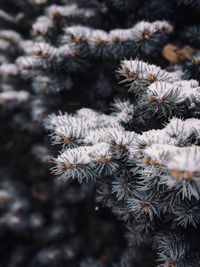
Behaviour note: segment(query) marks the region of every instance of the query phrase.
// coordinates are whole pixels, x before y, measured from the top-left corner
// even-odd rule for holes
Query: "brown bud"
[[[125,146],[123,144],[119,143],[120,144],[115,144],[115,146],[117,149],[121,149],[121,150],[125,148]]]
[[[163,57],[168,60],[168,61],[172,63],[176,63],[184,60],[190,57],[195,51],[196,50],[189,46],[185,46],[181,48],[180,48],[175,45],[171,44],[168,44],[163,48],[162,53]]]
[[[129,78],[130,77],[136,79],[138,79],[138,74],[134,72],[129,71],[127,74]]]
[[[80,168],[81,167],[81,163],[77,163],[76,165],[75,163],[76,168]]]
[[[70,142],[74,140],[72,137],[63,137],[63,141],[67,143],[68,142]]]
[[[139,38],[139,40],[143,41],[144,39],[150,36],[150,32],[149,29],[144,29],[144,30],[141,34]]]
[[[96,161],[97,163],[104,164],[110,161],[109,160],[107,157],[103,156],[102,156],[96,159]]]
[[[147,101],[150,103],[154,102],[155,100],[154,96],[152,95],[148,95],[147,97]]]
[[[162,51],[162,53],[163,57],[169,61],[169,62],[174,63],[178,62],[178,57],[177,53],[178,47],[172,44],[168,44],[166,45],[165,45]]]
[[[166,261],[166,266],[171,267],[176,267],[176,262],[173,261],[169,259]]]
[[[95,43],[98,45],[102,45],[106,44],[106,40],[104,40],[98,37],[97,39],[96,37]]]
[[[54,21],[55,22],[59,20],[61,15],[59,11],[57,10],[52,14],[52,18]]]
[[[149,206],[148,205],[144,205],[143,209],[145,214],[148,214],[149,212]]]
[[[146,156],[145,156],[142,161],[144,164],[149,164],[151,160],[151,158]]]
[[[63,171],[65,169],[65,165],[62,163],[61,163],[57,165],[57,169],[61,171]]]
[[[200,59],[193,59],[192,63],[196,65],[200,65]]]
[[[113,38],[112,39],[113,43],[117,44],[121,44],[121,39],[119,37],[115,37]]]
[[[151,73],[148,73],[146,77],[146,79],[150,82],[154,82],[155,80],[154,74],[153,76]]]
[[[191,180],[193,177],[193,172],[191,171],[187,171],[186,174],[187,179]]]
[[[39,51],[36,51],[36,55],[37,55],[43,58],[48,58],[49,56],[49,54],[46,50],[46,52],[41,50],[37,50]]]
[[[128,75],[129,71],[130,71],[127,67],[123,67],[122,72]]]
[[[177,170],[172,170],[170,174],[171,174],[171,177],[175,180],[180,180],[182,176],[182,172]]]
[[[149,163],[149,165],[154,166],[158,165],[157,164],[157,162],[155,160],[151,159]]]
[[[66,168],[69,169],[73,167],[73,164],[69,162],[66,162],[65,165]]]
[[[163,98],[162,97],[158,97],[156,101],[159,105],[163,103]]]

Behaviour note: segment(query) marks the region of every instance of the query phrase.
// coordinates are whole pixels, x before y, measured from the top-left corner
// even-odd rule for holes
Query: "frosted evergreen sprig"
[[[20,39],[18,42],[19,50],[23,55],[17,58],[16,63],[19,73],[25,78],[31,78],[33,88],[37,94],[53,93],[57,93],[64,90],[68,90],[72,88],[74,82],[72,78],[74,73],[83,72],[86,76],[86,71],[90,66],[91,61],[97,58],[102,60],[109,59],[119,60],[126,56],[132,55],[133,56],[142,54],[144,55],[154,51],[158,52],[166,41],[173,28],[167,21],[161,21],[149,22],[143,21],[138,23],[131,28],[125,29],[115,29],[108,32],[81,25],[70,26],[64,27],[68,18],[73,20],[73,15],[78,17],[82,15],[94,16],[93,11],[89,9],[79,9],[76,5],[60,7],[62,6],[53,5],[45,10],[45,15],[38,17],[32,28],[33,34],[36,34],[35,40],[26,40]],[[58,31],[57,27],[59,27],[61,18],[63,31],[59,31],[59,35],[58,42],[55,43],[53,37],[54,31]]]
[[[164,70],[157,66],[152,64],[149,64],[138,59],[132,60],[124,60],[121,62],[121,66],[118,72],[119,72],[122,77],[125,77],[122,81],[123,83],[127,83],[129,86],[129,91],[132,92],[137,95],[142,93],[143,88],[145,89],[147,86],[157,81],[161,82],[165,82],[172,83],[180,80],[180,76],[175,72],[169,72],[165,70]]]
[[[180,234],[178,234],[178,235],[173,232],[167,235],[165,234],[167,233],[162,233],[156,236],[157,245],[158,249],[158,254],[160,265],[158,266],[162,267],[167,266],[167,267],[174,266],[187,266],[187,261],[189,257],[189,248],[187,244]]]
[[[123,56],[129,56],[131,49],[135,55],[136,54],[141,52],[147,54],[158,49],[162,46],[166,39],[169,34],[173,31],[173,27],[169,23],[165,21],[156,21],[152,23],[143,21],[145,22],[140,22],[131,28],[127,29],[123,29],[112,30],[109,32],[105,32],[105,31],[82,26],[73,26],[65,28],[65,33],[63,37],[63,42],[75,45],[79,49],[93,57],[103,57],[107,58],[109,57],[120,58]]]
[[[200,99],[200,87],[198,81],[194,80],[182,80],[179,72],[168,72],[155,65],[151,65],[137,59],[135,60],[126,60],[122,61],[120,70],[119,71],[120,75],[125,78],[121,82],[127,84],[131,93],[138,98],[140,104],[143,108],[144,112],[150,114],[154,114],[158,117],[171,117],[174,115],[178,115],[178,116],[186,114],[186,111],[196,113],[192,110],[195,109],[195,107],[197,112]]]
[[[33,34],[40,38],[44,39],[48,39],[51,38],[56,29],[57,29],[61,30],[59,28],[64,26],[67,24],[72,23],[74,24],[82,22],[83,24],[86,23],[94,21],[97,14],[96,10],[91,8],[80,8],[75,2],[74,4],[70,4],[64,5],[53,4],[45,8],[44,13],[43,15],[38,17],[32,26],[32,30]]]
[[[51,116],[48,123],[49,127],[53,132],[53,138],[54,142],[63,145],[63,152],[67,147],[72,149],[73,153],[76,154],[76,147],[83,146],[87,149],[91,167],[95,173],[95,158],[99,146],[100,151],[105,147],[108,154],[102,155],[102,160],[106,163],[110,161],[115,162],[119,160],[123,162],[128,160],[130,166],[137,169],[137,160],[140,166],[147,165],[158,168],[160,167],[162,171],[172,174],[171,183],[167,175],[162,180],[169,188],[173,183],[173,173],[180,171],[180,175],[179,180],[187,178],[185,173],[192,175],[191,180],[194,173],[194,182],[199,175],[199,170],[185,169],[178,170],[174,167],[170,167],[179,159],[176,154],[184,153],[182,159],[180,156],[180,162],[187,163],[188,156],[194,162],[198,161],[198,147],[185,148],[180,146],[193,142],[192,137],[199,138],[199,126],[200,124],[198,119],[187,119],[185,122],[180,119],[172,119],[170,123],[166,127],[161,130],[150,130],[139,136],[133,132],[125,131],[122,126],[117,114],[122,112],[120,109],[112,115],[102,115],[88,109],[79,110],[76,115],[67,115]],[[198,198],[198,191],[197,193],[191,184],[191,189],[184,189],[183,195],[190,198],[193,195]],[[110,170],[114,171],[109,171],[109,175],[114,175],[117,170],[112,164]],[[107,129],[109,122],[113,125]],[[196,127],[192,126],[195,121]],[[180,186],[180,193],[183,189]],[[188,166],[192,166],[189,161]],[[173,135],[175,131],[176,136]],[[181,165],[177,163],[180,167]]]
[[[102,114],[92,110],[84,108],[73,114],[50,115],[47,126],[52,133],[54,142],[62,145],[61,154],[54,159],[55,165],[53,170],[62,180],[75,179],[79,181],[97,181],[98,188],[97,193],[97,201],[110,208],[117,218],[131,225],[127,235],[130,245],[136,241],[141,243],[148,239],[151,234],[156,232],[161,219],[167,223],[169,230],[165,233],[166,237],[174,226],[177,230],[181,225],[186,230],[188,226],[197,227],[199,223],[199,213],[198,204],[200,196],[199,184],[200,174],[198,163],[200,162],[199,137],[200,121],[196,118],[181,119],[175,117],[168,111],[177,109],[177,114],[187,115],[184,110],[193,104],[193,95],[197,100],[199,92],[199,83],[195,80],[184,80],[176,73],[165,72],[158,67],[158,72],[161,78],[166,78],[170,81],[153,81],[142,88],[141,92],[134,101],[117,99],[112,106],[110,115]],[[144,97],[151,104],[148,98],[148,94],[164,98],[166,92],[171,93],[171,102],[162,113],[170,120],[160,129],[153,129],[138,133],[134,132],[135,125],[141,122],[141,118],[134,115],[139,111],[145,120],[152,111],[144,113],[140,106],[144,107]],[[185,263],[190,254],[173,256],[172,251],[161,251],[157,253],[165,263],[169,261]],[[148,64],[137,60],[136,66],[140,69],[139,75],[145,80],[146,76],[145,70],[156,70],[156,65],[149,68]]]
[[[86,20],[92,18],[94,18],[96,14],[96,10],[89,8],[80,8],[76,3],[74,4],[62,5],[64,6],[54,4],[46,8],[45,13],[52,21],[55,21],[59,19],[65,19],[67,20],[66,23],[69,20],[73,20],[77,19],[81,20],[82,19]]]
[[[22,91],[23,90],[19,91],[9,91],[1,92],[0,95],[0,105],[6,105],[4,106],[10,105],[8,106],[13,106],[25,103],[27,103],[29,99],[30,95],[27,91]]]

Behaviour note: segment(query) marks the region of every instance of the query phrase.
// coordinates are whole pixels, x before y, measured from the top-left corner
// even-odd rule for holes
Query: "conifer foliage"
[[[200,267],[200,145],[200,0],[19,0],[0,0],[0,118],[1,122],[0,203],[0,266],[7,267],[89,267]]]
[[[102,114],[90,109],[84,108],[79,110],[73,115],[67,113],[50,116],[46,126],[52,131],[53,142],[62,146],[60,154],[54,159],[55,165],[53,171],[64,181],[71,179],[76,179],[80,182],[85,181],[97,181],[97,201],[110,208],[119,220],[123,220],[128,228],[127,237],[130,243],[135,242],[142,244],[148,240],[157,252],[160,266],[188,266],[188,262],[195,266],[195,261],[193,243],[188,241],[188,232],[190,228],[198,229],[200,218],[199,200],[200,196],[200,149],[199,145],[200,135],[199,103],[200,89],[198,81],[181,79],[180,73],[166,71],[157,66],[137,60],[122,61],[119,73],[124,77],[123,82],[128,83],[128,89],[133,97],[132,101],[116,100],[109,115]],[[149,119],[153,122],[149,124],[150,129],[145,129]],[[159,124],[158,130],[153,127],[153,123]]]

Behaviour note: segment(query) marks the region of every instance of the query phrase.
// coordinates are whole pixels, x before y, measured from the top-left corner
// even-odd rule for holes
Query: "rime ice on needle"
[[[77,143],[69,147],[63,146],[60,154],[55,160],[54,171],[64,180],[72,178],[79,181],[88,180],[97,181],[98,193],[97,200],[109,207],[118,218],[131,225],[129,231],[137,231],[137,240],[143,241],[151,233],[155,233],[154,241],[157,237],[157,226],[162,218],[163,224],[166,219],[167,224],[165,232],[166,237],[174,229],[179,230],[180,225],[186,228],[190,226],[196,227],[199,223],[200,213],[198,208],[200,196],[200,151],[199,147],[200,133],[200,120],[195,115],[199,105],[193,106],[194,102],[199,104],[199,83],[195,80],[182,80],[180,72],[170,72],[136,59],[122,61],[120,73],[125,77],[125,82],[129,83],[133,97],[129,100],[116,99],[112,105],[110,115],[101,114],[90,109],[81,109],[73,115],[68,114],[52,115],[49,119],[50,130],[53,132],[53,136],[60,135],[68,141]],[[152,114],[156,120],[162,121],[162,127],[158,129],[153,128],[138,132],[137,125],[144,128],[149,119],[153,125]],[[128,233],[129,238],[132,233]]]

